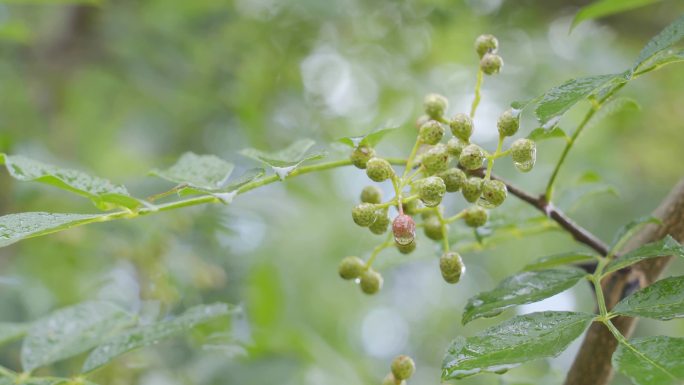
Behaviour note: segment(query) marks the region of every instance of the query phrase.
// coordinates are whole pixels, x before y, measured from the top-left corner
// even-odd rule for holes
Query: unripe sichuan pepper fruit
[[[384,234],[387,230],[391,221],[388,215],[387,209],[381,209],[376,211],[377,219],[370,226],[369,224],[369,229],[372,233],[377,235]]]
[[[491,75],[498,74],[503,66],[503,60],[500,56],[495,54],[487,53],[482,58],[480,62],[480,68],[484,74]]]
[[[361,274],[359,283],[362,291],[367,294],[374,294],[378,292],[382,287],[383,283],[383,279],[381,275],[377,272],[371,269],[368,269]]]
[[[381,384],[382,385],[405,385],[407,384],[405,380],[400,380],[396,379],[392,373],[389,373],[383,380]]]
[[[466,182],[467,178],[466,174],[461,170],[454,167],[436,175],[444,181],[446,188],[446,192],[456,192],[460,190]]]
[[[455,137],[452,137],[447,143],[447,148],[449,155],[455,157],[455,158],[459,158],[463,150],[463,149],[469,144]]]
[[[456,252],[450,251],[443,254],[440,258],[440,269],[443,279],[448,283],[454,284],[458,282],[460,278],[465,271],[465,265],[463,264],[461,256]]]
[[[486,210],[478,206],[474,206],[466,209],[464,216],[464,220],[467,226],[472,227],[480,227],[487,223],[488,215]]]
[[[400,245],[408,245],[415,240],[415,232],[416,226],[414,220],[410,216],[403,214],[399,214],[394,220],[392,226],[393,233],[395,242]]]
[[[440,143],[440,144],[435,145],[423,154],[421,158],[421,163],[423,167],[430,175],[444,171],[448,168],[449,160],[449,156],[446,145]]]
[[[471,118],[467,115],[463,113],[457,113],[454,117],[449,123],[450,128],[453,135],[457,138],[463,141],[468,142],[473,130],[473,122]]]
[[[349,257],[345,257],[340,263],[338,270],[340,277],[346,280],[354,279],[359,277],[366,269],[365,264],[360,258],[351,256]]]
[[[391,364],[391,371],[395,378],[399,380],[405,380],[411,377],[415,371],[415,364],[413,360],[408,356],[404,355],[400,355],[393,360]]]
[[[366,173],[368,177],[372,180],[376,182],[381,182],[390,178],[394,175],[394,171],[388,161],[384,159],[375,157],[369,160],[366,165]]]
[[[361,193],[360,198],[361,202],[368,203],[378,204],[382,202],[382,191],[376,186],[369,185],[369,186],[364,187]]]
[[[439,142],[442,138],[445,132],[444,127],[438,122],[434,120],[429,120],[420,126],[419,138],[422,143],[433,145]]]
[[[395,242],[395,245],[398,251],[402,254],[409,254],[415,250],[417,245],[417,241],[415,239],[410,243],[405,245],[401,245]]]
[[[509,108],[498,118],[497,125],[498,131],[501,136],[505,137],[512,136],[516,134],[519,128],[519,112]]]
[[[448,106],[448,101],[444,96],[437,94],[428,94],[424,100],[424,108],[425,112],[430,118],[438,120],[441,119]]]
[[[482,190],[482,179],[477,177],[469,177],[462,188],[462,194],[465,200],[471,203],[476,202],[479,198],[481,194]]]
[[[357,146],[352,152],[350,156],[350,160],[354,166],[360,169],[365,169],[368,161],[375,156],[375,152],[373,148],[366,146]]]
[[[485,34],[478,37],[475,42],[475,49],[479,56],[482,57],[488,53],[496,53],[498,48],[498,41],[496,37],[490,34]]]
[[[515,167],[522,172],[529,172],[533,167],[536,160],[536,144],[531,140],[522,138],[513,142],[511,146],[511,155]]]
[[[467,170],[475,170],[481,168],[485,157],[484,150],[483,152],[482,148],[475,144],[470,144],[463,149],[460,155],[459,160],[460,165]]]
[[[371,225],[377,219],[376,212],[376,205],[369,203],[362,203],[352,208],[352,218],[356,224],[362,227],[367,227]]]
[[[433,207],[437,206],[441,203],[442,199],[446,192],[446,187],[444,181],[440,177],[434,176],[430,176],[419,181],[418,183],[419,197],[425,206],[429,207]]]
[[[436,215],[432,215],[428,217],[423,221],[424,232],[427,237],[433,240],[439,240],[443,239],[442,224],[438,216]]]
[[[482,192],[480,204],[485,207],[492,208],[500,206],[505,200],[507,196],[507,189],[506,185],[502,182],[497,180],[488,180],[482,183]]]

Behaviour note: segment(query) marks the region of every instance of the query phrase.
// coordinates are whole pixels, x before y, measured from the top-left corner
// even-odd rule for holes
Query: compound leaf
[[[525,266],[522,270],[529,271],[545,269],[559,266],[592,261],[596,261],[596,257],[592,254],[583,252],[570,252],[566,253],[556,254],[543,257]]]
[[[581,8],[573,20],[571,27],[572,30],[583,21],[600,18],[627,11],[652,4],[661,0],[600,0]]]
[[[49,213],[43,212],[28,212],[24,213],[11,214],[0,217],[0,247],[4,247],[24,239],[48,234],[81,225],[100,221],[108,215],[104,214],[94,214]]]
[[[659,241],[649,243],[631,251],[619,258],[615,259],[608,264],[604,271],[604,275],[610,273],[639,262],[645,259],[668,256],[673,256],[684,257],[684,247],[669,235]]]
[[[625,315],[633,317],[644,317],[662,320],[667,320],[684,317],[684,276],[679,276],[662,279],[636,292],[625,298],[614,307],[611,312],[617,314]]]
[[[316,143],[312,140],[308,139],[303,139],[295,142],[286,148],[277,152],[269,153],[252,148],[243,149],[239,153],[245,156],[261,162],[271,167],[281,180],[288,176],[293,171],[305,162],[322,158],[326,156],[325,152],[308,153],[309,149]]]
[[[620,372],[631,379],[635,385],[675,385],[684,382],[684,344],[684,338],[677,338],[662,336],[654,336],[629,340],[628,345],[620,343],[612,358],[613,366]]]

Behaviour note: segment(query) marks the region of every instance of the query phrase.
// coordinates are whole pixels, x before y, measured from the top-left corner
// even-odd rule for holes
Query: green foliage
[[[529,271],[546,269],[559,266],[579,263],[595,261],[596,257],[592,254],[581,252],[567,252],[543,257],[525,266],[523,270]]]
[[[40,236],[64,230],[73,227],[89,223],[98,222],[107,215],[102,214],[98,215],[78,214],[67,214],[39,212],[28,212],[26,213],[11,214],[0,217],[0,247],[4,247],[24,239]]]
[[[571,28],[575,27],[584,21],[588,20],[601,18],[652,4],[662,0],[598,0],[582,8],[574,17]]]
[[[661,240],[644,245],[627,253],[619,258],[612,260],[606,267],[604,272],[607,274],[621,269],[646,259],[660,257],[669,256],[684,257],[684,247],[669,235]]]
[[[0,323],[0,345],[4,344],[23,337],[28,330],[29,326],[28,324],[18,323]]]
[[[637,385],[670,385],[681,384],[684,379],[684,342],[684,338],[676,338],[661,336],[632,339],[627,343],[620,344],[613,356],[613,365],[618,371],[627,376]]]
[[[541,301],[570,288],[586,275],[584,271],[574,268],[568,269],[551,269],[522,272],[507,278],[491,291],[481,293],[469,299],[463,314],[462,323],[465,324],[477,318],[496,316],[506,309],[513,306]]]
[[[645,217],[639,218],[621,227],[616,233],[610,246],[610,253],[614,253],[618,252],[627,241],[639,230],[643,227],[649,224],[661,224],[661,221],[657,218],[649,216]]]
[[[338,139],[338,142],[342,143],[352,148],[363,146],[374,147],[379,144],[386,135],[391,133],[395,131],[397,127],[387,127],[378,129],[366,135],[359,136],[349,137]]]
[[[451,344],[443,362],[443,380],[458,379],[484,372],[501,373],[522,363],[546,357],[552,357],[558,355],[588,327],[594,316],[586,313],[548,311],[514,317],[475,336],[466,338],[458,336]]]
[[[234,169],[234,165],[212,155],[199,155],[189,152],[182,155],[178,161],[168,169],[162,170],[152,170],[151,174],[172,182],[180,184],[184,184],[189,187],[205,191],[219,191],[224,189]]]
[[[251,148],[241,150],[240,154],[261,162],[271,167],[276,173],[281,180],[285,178],[302,164],[308,161],[320,159],[326,156],[325,152],[308,153],[309,149],[316,143],[312,140],[308,139],[302,139],[293,143],[285,149],[270,153]]]
[[[684,317],[684,277],[680,276],[662,279],[636,292],[625,298],[612,309],[611,313],[636,317],[643,317],[663,320],[667,320]]]
[[[651,39],[641,51],[631,71],[636,71],[650,59],[656,55],[670,48],[684,38],[684,14],[661,31],[658,35]]]

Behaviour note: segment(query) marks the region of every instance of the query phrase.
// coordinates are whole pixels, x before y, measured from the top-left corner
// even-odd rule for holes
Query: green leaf
[[[644,63],[660,52],[668,49],[684,38],[684,14],[665,28],[657,35],[649,41],[640,53],[632,69],[634,72]]]
[[[120,335],[115,336],[97,347],[87,358],[82,370],[85,373],[90,372],[108,363],[118,356],[130,351],[155,344],[162,340],[177,336],[187,332],[196,326],[218,318],[226,316],[237,311],[237,308],[224,304],[212,304],[193,307],[177,318],[140,327]]]
[[[101,221],[108,214],[99,214],[95,215],[83,214],[56,213],[36,212],[27,212],[25,213],[11,214],[0,217],[0,247],[4,247],[24,239],[48,234],[89,223]]]
[[[619,314],[634,317],[644,317],[662,320],[667,320],[684,317],[684,277],[680,276],[662,279],[645,288],[638,291],[625,298],[612,309],[611,313]]]
[[[81,171],[61,168],[30,159],[23,156],[10,156],[6,154],[0,153],[0,164],[4,164],[12,177],[21,181],[34,181],[52,185],[88,198],[99,208],[105,210],[120,206],[132,209],[139,207],[142,203],[135,198],[131,197],[125,187],[121,185],[116,185],[105,179],[91,176]]]
[[[522,269],[527,271],[540,270],[560,266],[585,262],[596,261],[596,256],[592,254],[583,252],[570,252],[566,253],[557,254],[540,258],[534,262],[527,265]]]
[[[570,189],[566,190],[558,200],[558,206],[564,209],[567,214],[579,208],[583,202],[588,199],[595,196],[604,194],[611,195],[618,198],[619,194],[614,186],[604,183],[599,183],[593,182],[591,183],[584,183]]]
[[[30,325],[23,323],[0,323],[0,344],[8,343],[23,337],[29,329]]]
[[[592,321],[595,315],[585,313],[548,311],[513,317],[501,324],[490,328],[479,334],[468,338],[457,337],[450,346],[442,364],[442,380],[458,379],[484,372],[500,372],[527,362],[537,359],[556,356],[568,347],[570,343],[582,334]]]
[[[309,161],[319,159],[326,156],[325,152],[308,153],[309,149],[316,143],[309,139],[302,139],[293,143],[285,149],[272,153],[268,153],[252,148],[243,149],[239,153],[245,156],[261,162],[271,167],[282,181],[293,171],[303,163]]]
[[[642,7],[659,1],[661,0],[600,0],[581,8],[574,18],[571,26],[571,30],[573,29],[582,22],[587,20],[596,19]]]
[[[621,227],[617,232],[611,244],[610,249],[611,254],[619,252],[619,251],[630,238],[639,230],[643,227],[649,224],[657,224],[659,225],[663,223],[657,218],[650,216],[645,216],[637,219]]]
[[[70,307],[61,309],[34,323],[29,330],[23,342],[21,357],[22,366],[25,371],[32,371],[37,368],[77,355],[91,349],[99,344],[115,331],[133,323],[133,317],[128,313],[119,307],[107,302],[93,301],[83,303]]]
[[[620,372],[631,379],[635,385],[671,385],[682,384],[684,380],[684,338],[677,338],[662,336],[631,339],[628,346],[621,342],[612,358],[613,366]]]
[[[540,100],[535,110],[535,114],[542,124],[553,122],[552,119],[560,117],[578,102],[600,91],[604,88],[617,84],[626,82],[625,74],[607,74],[575,79],[571,79],[560,85],[551,89],[539,97]]]
[[[587,123],[584,129],[594,127],[603,120],[611,116],[626,110],[638,110],[642,107],[633,99],[625,97],[616,97],[603,104],[601,108],[597,111]]]
[[[527,138],[536,142],[549,139],[558,138],[563,138],[567,140],[569,139],[565,132],[559,127],[556,126],[548,130],[542,127],[533,130],[527,137]]]
[[[604,275],[608,274],[639,262],[645,259],[668,256],[673,256],[684,257],[684,247],[669,235],[661,240],[644,245],[610,262],[606,267],[604,271]]]
[[[536,302],[550,297],[568,289],[573,286],[587,274],[583,271],[576,268],[569,269],[552,269],[533,271],[525,271],[509,277],[502,281],[494,290],[481,293],[469,299],[463,314],[462,323],[465,324],[477,318],[496,316],[506,309],[513,306]]]
[[[152,170],[151,174],[172,182],[180,184],[184,184],[190,187],[208,191],[217,191],[221,190],[226,186],[234,168],[233,164],[227,162],[213,155],[198,155],[191,152],[187,152],[181,156],[175,164],[169,168],[164,170]]]
[[[374,147],[388,134],[394,131],[397,128],[395,127],[386,128],[378,129],[366,135],[357,136],[353,137],[347,137],[336,140],[350,147],[355,148],[359,146],[365,146]]]
[[[650,59],[643,63],[640,67],[638,74],[639,75],[653,71],[658,69],[666,65],[684,61],[684,50],[668,50],[666,51],[662,51],[655,55]]]

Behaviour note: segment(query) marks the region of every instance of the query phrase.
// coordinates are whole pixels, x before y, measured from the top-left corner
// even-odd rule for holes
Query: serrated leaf
[[[684,50],[669,50],[665,51],[662,51],[655,55],[650,59],[640,65],[637,75],[641,75],[658,69],[661,67],[671,64],[684,61]]]
[[[662,336],[655,336],[629,340],[629,345],[620,343],[612,358],[612,365],[620,372],[631,379],[635,385],[671,385],[682,384],[684,380],[684,338],[677,338]]]
[[[565,132],[559,127],[556,126],[548,130],[542,127],[533,130],[527,137],[527,138],[536,142],[549,139],[558,138],[563,138],[567,140],[569,139]]]
[[[347,137],[336,140],[350,147],[355,148],[359,146],[365,146],[374,147],[388,134],[394,131],[397,127],[393,127],[387,128],[378,129],[366,135],[357,136],[351,137]]]
[[[525,266],[522,270],[528,271],[539,270],[566,265],[574,264],[578,263],[596,261],[596,257],[592,254],[583,252],[570,252],[558,254],[543,257]]]
[[[0,247],[4,247],[24,239],[35,237],[48,234],[84,224],[97,222],[108,215],[104,214],[98,214],[94,215],[84,214],[57,213],[35,212],[27,212],[25,213],[11,214],[0,217]]]
[[[77,355],[91,349],[99,344],[115,331],[132,324],[134,318],[121,308],[111,303],[99,301],[90,301],[59,310],[40,320],[33,323],[24,340],[21,353],[21,360],[23,369],[30,372],[37,368]]]
[[[29,329],[30,325],[23,323],[0,323],[0,344],[4,344],[15,340],[23,337]]]
[[[581,8],[579,12],[576,14],[571,26],[571,30],[573,29],[582,22],[587,20],[596,19],[631,10],[658,2],[659,0],[600,0]]]
[[[507,278],[491,291],[480,293],[469,299],[465,308],[461,322],[465,324],[477,318],[496,316],[509,307],[536,302],[550,297],[568,289],[573,286],[587,274],[583,271],[576,268],[568,269],[551,269],[521,272]]]
[[[535,114],[542,124],[550,123],[553,119],[561,116],[577,103],[598,92],[604,88],[616,84],[622,83],[626,81],[625,74],[606,74],[575,79],[571,79],[560,85],[551,89],[539,97],[539,101],[535,110]]]
[[[645,216],[637,219],[623,226],[617,231],[611,244],[609,249],[611,254],[617,253],[632,236],[639,230],[643,227],[649,224],[660,224],[662,223],[658,218],[650,216]]]
[[[684,277],[681,276],[662,279],[632,294],[621,301],[612,309],[611,313],[625,315],[633,317],[643,317],[662,320],[667,320],[684,317]]]
[[[224,304],[195,306],[176,318],[141,327],[113,337],[97,347],[87,358],[82,370],[85,373],[90,372],[108,363],[118,356],[136,349],[156,344],[162,340],[180,335],[192,329],[196,326],[227,315],[237,311],[237,308]]]
[[[195,188],[207,191],[216,191],[221,190],[226,186],[235,166],[213,155],[199,155],[191,152],[187,152],[181,156],[177,162],[169,168],[164,170],[153,169],[150,173],[166,180],[179,184],[185,184],[191,188]]]
[[[302,139],[293,143],[285,149],[272,153],[267,153],[257,149],[249,148],[241,150],[240,154],[261,162],[271,167],[281,180],[282,180],[303,163],[309,161],[319,159],[325,157],[326,153],[322,152],[312,153],[308,153],[309,149],[316,143],[312,140],[308,139]]]
[[[105,179],[89,175],[81,171],[63,168],[47,164],[22,156],[10,156],[6,154],[0,153],[0,164],[4,164],[11,176],[19,181],[35,181],[51,185],[77,194],[88,198],[100,209],[111,209],[114,205],[134,209],[140,206],[141,202],[135,198],[131,197],[125,187],[121,185],[116,185]]]
[[[633,70],[637,70],[641,65],[660,52],[668,49],[684,38],[684,14],[665,28],[657,35],[649,41],[640,53],[633,67]]]
[[[180,196],[194,195],[199,194],[208,194],[216,196],[220,198],[222,197],[229,196],[232,198],[235,194],[237,189],[248,183],[264,176],[266,171],[262,168],[254,168],[247,170],[239,177],[229,180],[227,184],[219,191],[213,190],[205,190],[197,188],[183,188],[178,192]],[[224,201],[226,203],[231,203]]]
[[[580,336],[592,321],[594,315],[585,313],[548,311],[513,317],[501,324],[490,328],[475,336],[466,338],[460,336],[454,340],[449,348],[442,365],[442,380],[458,379],[484,372],[497,372],[518,366],[522,363],[542,358],[556,356],[568,347],[570,343]]]
[[[684,257],[684,248],[675,239],[668,235],[660,241],[649,243],[631,251],[619,258],[615,259],[608,264],[604,270],[604,275],[608,274],[639,262],[645,259],[668,256]]]

